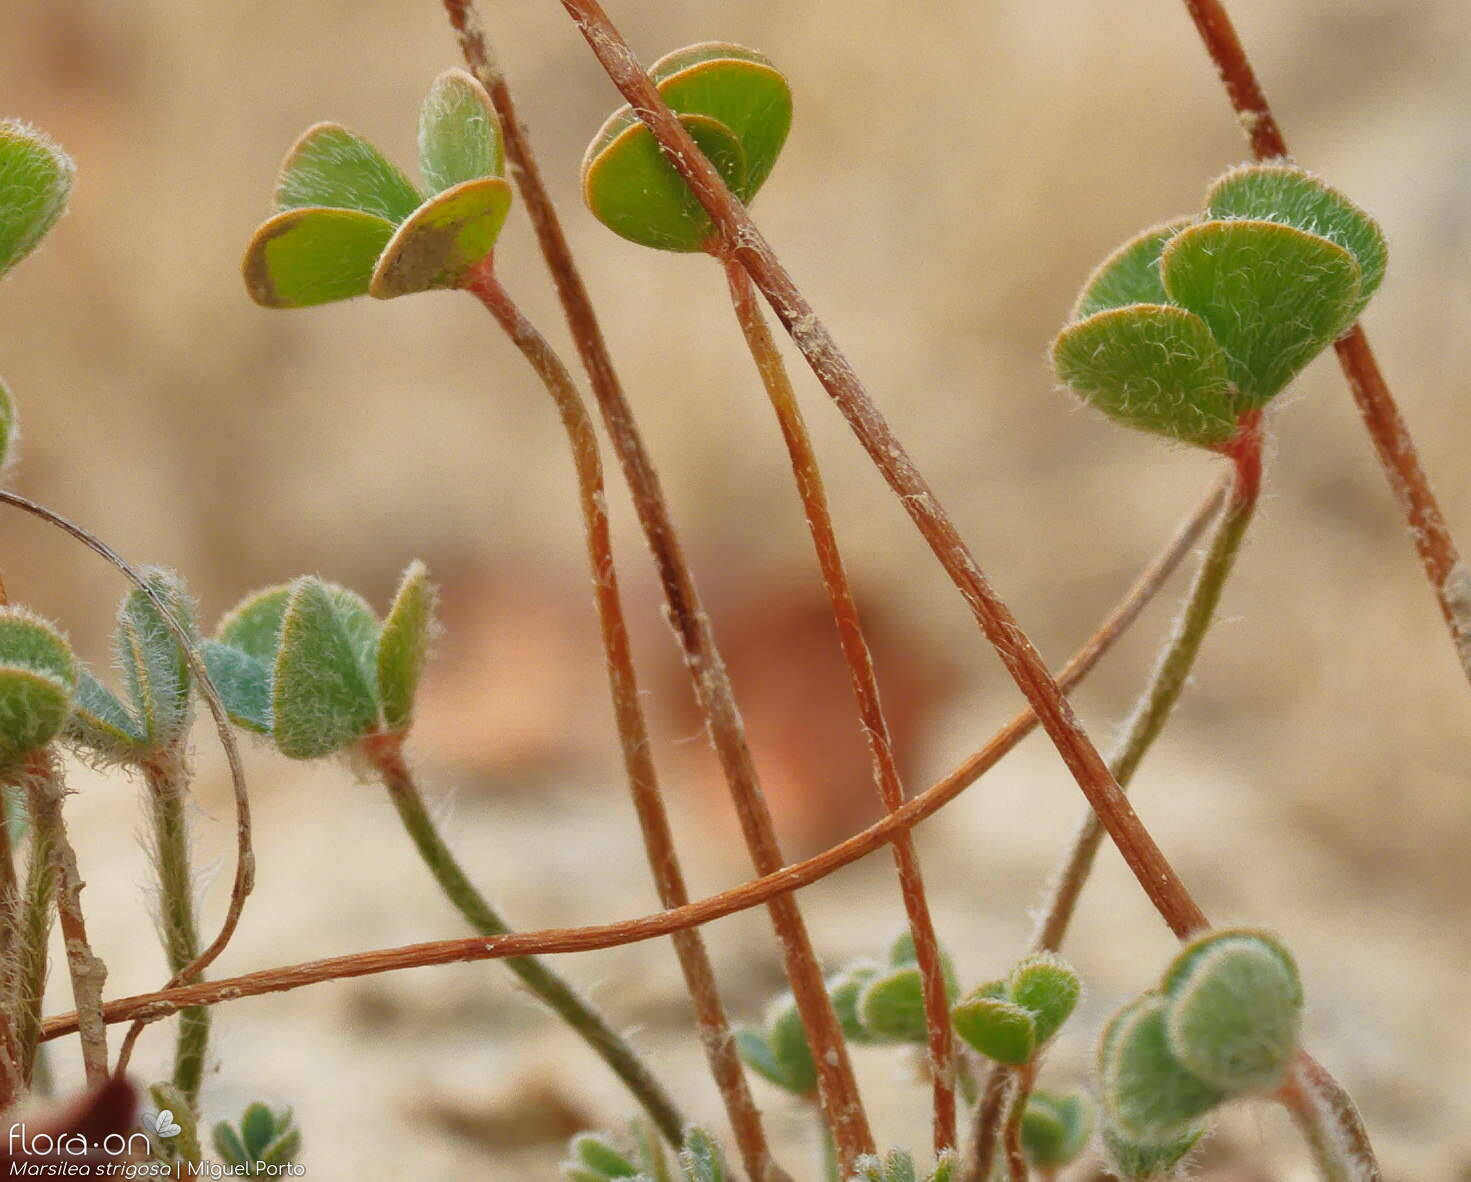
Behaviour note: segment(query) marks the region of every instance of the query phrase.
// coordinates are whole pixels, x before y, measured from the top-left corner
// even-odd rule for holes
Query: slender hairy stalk
[[[1173,632],[1136,707],[1119,750],[1110,765],[1121,787],[1127,788],[1147,752],[1162,731],[1189,678],[1257,504],[1260,492],[1261,444],[1259,423],[1254,422],[1236,455],[1232,495],[1222,514]],[[1090,812],[1080,827],[1074,843],[1056,877],[1033,944],[1036,951],[1059,951],[1104,835],[1095,815]]]
[[[182,752],[172,749],[143,764],[153,828],[153,852],[160,889],[159,924],[170,971],[179,976],[199,957],[199,942],[185,805],[187,794],[187,772]],[[196,1105],[204,1071],[209,1034],[209,1016],[207,1008],[195,1007],[181,1012],[175,1051],[173,1082],[192,1107]],[[182,985],[201,978],[197,973],[179,977]]]
[[[839,547],[817,458],[784,364],[769,331],[748,276],[735,261],[726,260],[725,266],[736,315],[775,411],[791,461],[858,705],[860,721],[870,752],[876,784],[884,807],[891,813],[903,805],[905,796],[871,656]],[[917,851],[911,834],[907,831],[894,839],[893,855],[922,983],[933,1091],[933,1145],[936,1155],[956,1145],[955,1055],[946,985],[939,946],[924,887]]]
[[[443,0],[471,68],[488,89],[502,123],[508,157],[556,286],[660,577],[670,620],[688,669],[695,695],[726,779],[752,861],[760,875],[780,870],[783,859],[750,753],[730,682],[652,465],[615,372],[594,313],[507,89],[467,0]],[[844,1163],[875,1147],[841,1031],[825,990],[822,971],[795,900],[781,895],[769,903],[791,989],[816,1056],[823,1110],[833,1125]]]
[[[1010,1103],[1010,1109],[1002,1133],[1002,1145],[1007,1166],[1008,1182],[1029,1182],[1029,1170],[1021,1139],[1026,1104],[1035,1084],[1036,1064],[1031,1064],[1018,1070],[1016,1074],[1016,1087]]]
[[[524,985],[588,1043],[633,1094],[670,1144],[681,1145],[685,1122],[676,1105],[630,1045],[572,987],[536,957],[512,957],[505,963]],[[447,898],[481,937],[496,937],[510,930],[506,923],[471,882],[435,825],[402,754],[402,736],[384,735],[367,740],[362,748],[381,778],[410,838]]]
[[[1382,1182],[1382,1175],[1356,1107],[1346,1092],[1317,1062],[1304,1052],[1300,1052],[1287,1081],[1277,1097],[1293,1118],[1308,1145],[1325,1182]]]
[[[57,908],[79,1020],[80,1041],[86,1077],[90,1086],[102,1085],[109,1075],[106,1029],[103,1018],[102,992],[106,977],[106,966],[90,949],[80,897],[83,884],[62,816],[62,800],[65,794],[58,758],[49,748],[31,755],[23,778],[34,827],[46,837]]]
[[[972,1125],[972,1141],[964,1175],[965,1182],[985,1182],[990,1178],[997,1156],[1010,1098],[1015,1094],[1015,1085],[1018,1073],[1017,1069],[1003,1064],[994,1064],[988,1074]]]
[[[1462,563],[1405,421],[1382,374],[1362,326],[1356,323],[1334,348],[1363,421],[1394,494],[1407,516],[1410,534],[1451,633],[1463,670],[1471,678],[1471,571]],[[1184,0],[1258,160],[1288,157],[1288,147],[1222,0]]]
[[[141,1014],[154,1021],[191,1004],[211,1005],[236,998],[290,990],[331,980],[389,972],[404,968],[540,953],[590,951],[664,936],[760,905],[775,896],[811,884],[891,843],[895,834],[913,827],[955,799],[1030,733],[1037,720],[1025,709],[981,749],[938,783],[865,830],[814,857],[700,901],[635,920],[570,930],[519,933],[490,940],[437,941],[268,969],[225,980],[129,997],[108,1003],[104,1013],[108,1023],[134,1020]],[[1133,584],[1120,603],[1063,670],[1059,681],[1067,690],[1076,686],[1135,619],[1187,554],[1223,500],[1227,486],[1218,484]],[[65,1014],[45,1021],[43,1041],[76,1031],[76,1014]]]
[[[659,786],[641,702],[617,580],[598,442],[594,427],[568,371],[547,342],[516,308],[487,265],[469,289],[489,308],[546,386],[568,434],[578,479],[588,549],[616,719],[625,767],[660,902],[667,908],[680,907],[690,900]],[[703,938],[696,928],[675,934],[673,939],[710,1069],[722,1097],[748,1172],[758,1182],[767,1178],[773,1164],[761,1117],[750,1092]]]
[[[146,596],[180,646],[198,688],[209,709],[230,771],[236,815],[236,865],[228,906],[219,931],[214,940],[184,972],[176,973],[164,988],[173,987],[186,977],[202,973],[223,951],[234,934],[255,879],[248,789],[237,743],[227,713],[195,643],[156,588],[100,538],[52,510],[8,490],[0,489],[0,503],[8,504],[42,520],[68,534],[118,569]],[[146,1019],[140,1019],[124,1038],[115,1069],[123,1073]]]
[[[1232,489],[1171,636],[1134,711],[1125,736],[1110,765],[1121,787],[1127,788],[1144,757],[1161,731],[1186,685],[1260,496],[1262,444],[1260,414],[1252,415],[1233,450]],[[1084,818],[1052,884],[1033,943],[1034,952],[1057,952],[1060,948],[1094,864],[1105,831],[1091,810]],[[1027,1089],[1023,1083],[1012,1103],[1009,1118],[1003,1109],[978,1105],[965,1177],[968,1182],[981,1182],[985,1177],[1001,1121],[1019,1122]],[[1003,1064],[990,1067],[992,1081],[1016,1074]]]
[[[15,988],[20,976],[18,969],[20,950],[16,937],[20,919],[20,892],[11,837],[11,785],[0,780],[0,1111],[6,1111],[14,1101],[21,1087],[18,1047],[15,1038]]]
[[[18,934],[17,976],[14,988],[15,1022],[19,1074],[22,1087],[31,1088],[37,1071],[42,1008],[48,964],[49,937],[54,919],[55,895],[51,845],[48,834],[31,824],[24,911]]]
[[[970,607],[982,629],[1153,904],[1176,935],[1183,937],[1208,926],[1205,916],[1127,800],[1030,641],[984,575],[934,493],[914,465],[850,365],[753,222],[671,110],[596,0],[561,0],[602,65],[714,222],[720,246],[745,268],[786,329]]]

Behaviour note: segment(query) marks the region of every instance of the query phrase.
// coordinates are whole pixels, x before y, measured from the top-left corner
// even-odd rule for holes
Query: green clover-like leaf
[[[281,167],[274,199],[278,211],[317,207],[364,212],[397,225],[418,208],[425,198],[402,172],[365,139],[339,124],[324,122],[308,128],[289,151]]]
[[[70,157],[42,133],[17,120],[0,120],[0,277],[6,273],[35,248],[61,215],[67,203],[74,177],[74,167]]]
[[[1356,318],[1382,281],[1387,265],[1387,244],[1378,223],[1347,197],[1302,169],[1286,164],[1249,164],[1228,172],[1213,185],[1206,198],[1206,217],[1213,219],[1249,219],[1279,222],[1329,240],[1349,251],[1360,266],[1360,291],[1351,316]]]
[[[1239,390],[1244,406],[1260,406],[1277,394],[1315,356],[1349,327],[1359,305],[1361,269],[1350,252],[1325,238],[1268,220],[1209,221],[1184,229],[1166,244],[1161,257],[1161,274],[1171,300],[1195,313],[1208,327],[1225,356],[1227,371]]]
[[[380,256],[396,231],[393,223],[377,215],[349,209],[311,207],[286,210],[270,218],[257,229],[247,247],[242,267],[248,293],[257,304],[269,308],[297,308],[344,300],[367,294]]]
[[[649,69],[662,97],[675,113],[708,117],[727,128],[741,146],[746,173],[732,190],[744,202],[750,202],[768,178],[791,130],[793,105],[790,87],[784,75],[762,54],[733,43],[711,41],[679,49],[656,61]]]
[[[20,606],[0,606],[0,768],[14,767],[30,752],[45,746],[61,733],[71,712],[71,701],[78,677],[78,664],[65,638],[51,625]]]
[[[858,1016],[863,1026],[872,1036],[883,1041],[921,1043],[926,1041],[928,1033],[920,972],[916,966],[903,966],[874,977],[863,989],[858,999]]]
[[[613,115],[583,161],[583,196],[592,213],[615,233],[638,244],[675,252],[693,252],[705,249],[714,231],[713,223],[683,179],[665,159],[651,132],[628,112]],[[743,150],[732,132],[714,119],[697,115],[680,115],[680,121],[729,186],[744,183],[746,165]]]
[[[67,738],[103,761],[126,761],[139,755],[148,746],[148,737],[142,725],[125,704],[94,676],[85,666],[79,665],[77,683],[72,703],[72,712],[66,727]]]
[[[1160,256],[1166,243],[1178,233],[1193,222],[1194,218],[1182,218],[1147,229],[1114,251],[1089,276],[1069,317],[1070,322],[1081,320],[1097,312],[1134,304],[1163,304],[1169,302],[1159,272]]]
[[[877,1041],[874,1035],[864,1026],[859,1013],[859,1000],[866,986],[883,971],[882,967],[870,960],[861,960],[848,965],[831,977],[827,983],[829,997],[845,1037],[852,1042],[867,1043]]]
[[[312,759],[336,752],[369,732],[380,720],[371,650],[376,642],[376,622],[361,601],[342,588],[330,587],[312,576],[295,582],[282,623],[280,644],[272,676],[271,725],[278,749],[290,758]]]
[[[414,702],[427,657],[435,626],[434,616],[435,592],[424,563],[416,561],[406,570],[380,633],[377,650],[377,682],[385,726],[391,730],[404,730],[412,721]]]
[[[119,612],[114,638],[114,649],[130,701],[130,713],[139,723],[148,746],[155,749],[179,741],[189,725],[192,680],[187,656],[150,597],[141,590],[134,590],[125,600]],[[152,570],[145,576],[152,590],[164,601],[176,621],[192,633],[194,625],[192,607],[178,577],[168,572]]]
[[[274,663],[277,654],[282,623],[292,591],[291,584],[279,584],[251,594],[223,616],[216,630],[216,640],[269,665]]]
[[[501,177],[484,177],[464,182],[431,198],[400,226],[376,262],[368,290],[374,298],[387,299],[423,291],[458,287],[492,251],[511,206],[511,186]]]
[[[598,1179],[631,1178],[638,1174],[638,1168],[602,1134],[590,1133],[580,1133],[573,1137],[569,1145],[569,1161],[562,1166],[564,1176],[581,1179],[585,1177]]]
[[[1059,378],[1084,401],[1126,425],[1204,447],[1217,447],[1232,439],[1238,428],[1239,408],[1229,372],[1229,360],[1202,318],[1179,307],[1141,304],[1100,311],[1065,328],[1052,345],[1053,364]]]
[[[814,1095],[817,1085],[817,1070],[798,1009],[790,994],[774,999],[767,1008],[763,1031],[743,1030],[736,1034],[737,1050],[746,1063],[779,1087],[801,1096]]]
[[[1092,1131],[1093,1121],[1092,1107],[1085,1096],[1078,1094],[1063,1095],[1038,1090],[1028,1098],[1022,1119],[1021,1136],[1024,1151],[1034,1166],[1050,1172],[1058,1170],[1078,1157],[1086,1146]]]
[[[1036,1040],[1039,1046],[1051,1040],[1076,1007],[1083,990],[1077,972],[1055,955],[1043,953],[1027,957],[1016,966],[1008,982],[1009,999],[1030,1011],[1034,1015]]]
[[[1281,1083],[1295,1052],[1301,1024],[1303,993],[1295,963],[1285,948],[1273,938],[1257,931],[1227,931],[1208,934],[1183,949],[1165,979],[1168,999],[1167,1030],[1172,1053],[1191,1073],[1230,1094],[1271,1090]]]
[[[889,963],[894,966],[917,965],[918,960],[912,931],[906,929],[896,936],[889,949]],[[958,996],[960,992],[959,981],[950,955],[942,948],[940,952],[941,969],[945,980],[947,992],[952,999]]]
[[[1226,1098],[1226,1093],[1193,1075],[1172,1053],[1167,1032],[1167,1000],[1151,992],[1140,997],[1117,1014],[1106,1029],[1100,1047],[1098,1070],[1100,1096],[1110,1124],[1132,1142],[1160,1145],[1174,1143],[1189,1135],[1198,1119]]]
[[[1035,1015],[1029,1010],[1005,997],[995,995],[995,985],[987,985],[975,990],[951,1009],[955,1033],[979,1053],[998,1062],[1015,1066],[1024,1065],[1032,1059],[1038,1045]]]
[[[730,43],[707,42],[673,52],[655,63],[650,72],[661,94],[733,193],[744,202],[751,202],[769,175],[791,128],[792,98],[787,80],[763,55]],[[713,224],[674,167],[665,159],[653,137],[626,105],[608,119],[593,140],[583,161],[583,194],[590,209],[605,225],[627,239],[653,248],[686,252],[706,249],[713,235]]]
[[[271,665],[238,648],[213,640],[206,640],[201,649],[207,670],[230,719],[234,724],[259,734],[271,734]]]
[[[504,149],[499,121],[489,96],[477,80],[463,70],[453,69],[440,75],[432,85],[421,108],[418,135],[420,173],[432,193],[439,193],[471,180],[501,176],[504,171]]]

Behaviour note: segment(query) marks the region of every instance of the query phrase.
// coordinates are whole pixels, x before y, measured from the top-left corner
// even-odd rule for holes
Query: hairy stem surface
[[[685,1121],[676,1105],[636,1052],[585,999],[541,960],[534,957],[510,957],[505,964],[529,990],[573,1029],[602,1059],[632,1093],[667,1140],[673,1145],[681,1145]],[[434,823],[401,752],[401,736],[382,736],[366,741],[364,751],[379,774],[411,840],[448,900],[482,937],[496,937],[510,931],[506,923],[471,882]]]
[[[660,902],[670,909],[690,902],[652,757],[652,748],[642,708],[616,573],[599,448],[596,431],[568,372],[545,339],[523,316],[487,266],[469,289],[487,307],[542,380],[555,405],[568,436],[577,474],[586,538],[618,732],[628,780]],[[704,939],[696,928],[672,936],[706,1055],[744,1159],[757,1168],[751,1175],[758,1182],[767,1177],[772,1165],[768,1142],[736,1048]]]
[[[170,970],[185,985],[201,978],[198,973],[183,973],[200,956],[186,811],[187,773],[181,753],[172,750],[143,765],[153,826],[153,852],[160,889],[160,929]],[[207,1008],[194,1007],[181,1012],[174,1059],[173,1084],[192,1106],[196,1106],[205,1066],[210,1020]]]
[[[725,264],[735,312],[779,422],[809,526],[857,702],[861,725],[869,748],[879,795],[886,810],[893,814],[904,802],[905,796],[871,655],[841,554],[817,458],[786,369],[768,329],[748,276],[734,261]],[[933,1147],[936,1155],[956,1145],[955,1060],[947,991],[940,950],[912,834],[907,831],[896,837],[892,849],[922,984],[933,1093]]]
[[[24,779],[33,824],[44,837],[54,886],[56,904],[79,1021],[79,1033],[85,1073],[89,1085],[95,1087],[105,1082],[109,1074],[107,1043],[102,997],[107,968],[90,948],[80,896],[83,884],[62,816],[62,801],[65,794],[58,757],[48,748],[32,755]]]

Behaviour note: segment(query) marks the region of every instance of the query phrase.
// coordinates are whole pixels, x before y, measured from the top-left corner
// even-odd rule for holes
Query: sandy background
[[[421,92],[457,55],[436,3],[0,0],[0,112],[24,115],[67,145],[81,168],[72,210],[42,252],[0,289],[0,369],[21,402],[27,440],[15,486],[88,524],[129,557],[180,567],[212,619],[249,589],[308,570],[357,586],[382,606],[406,561],[421,555],[445,583],[447,622],[417,751],[485,888],[524,926],[613,920],[654,905],[618,777],[563,441],[544,397],[479,308],[451,295],[270,314],[247,302],[237,266],[283,150],[310,121],[341,119],[407,163]],[[714,35],[762,47],[791,74],[799,118],[756,214],[1045,655],[1060,664],[1215,476],[1210,459],[1117,429],[1054,392],[1043,353],[1088,268],[1136,228],[1186,211],[1245,148],[1181,6],[1165,1],[618,3],[610,8],[644,58]],[[1311,1044],[1359,1098],[1393,1179],[1471,1177],[1471,886],[1467,687],[1332,357],[1314,364],[1274,418],[1268,498],[1178,717],[1137,781],[1140,810],[1214,918],[1275,926],[1298,952],[1309,987]],[[489,18],[729,652],[791,851],[805,851],[864,822],[871,807],[781,448],[710,264],[640,251],[609,236],[580,208],[576,165],[614,96],[559,5],[488,3]],[[312,1178],[551,1178],[567,1120],[620,1121],[629,1107],[602,1069],[515,993],[499,968],[468,966],[330,986],[220,1008],[210,1119],[260,1097],[297,1107]],[[1390,274],[1366,321],[1454,528],[1471,531],[1464,397],[1471,350],[1471,9],[1452,0],[1240,0],[1236,17],[1296,152],[1381,217],[1391,244]],[[221,973],[461,932],[399,834],[380,792],[334,767],[301,768],[257,748],[249,754],[259,820],[260,887]],[[916,786],[958,761],[1016,708],[1016,693],[819,389],[799,373],[854,571],[881,634],[880,662]],[[1024,944],[1030,907],[1078,812],[1077,790],[1036,740],[921,833],[940,926],[967,982],[999,974]],[[631,515],[617,493],[615,522],[660,748],[694,888],[703,894],[747,876],[683,690]],[[87,899],[117,993],[153,987],[165,975],[149,931],[133,788],[78,771],[71,815],[89,882]],[[1070,950],[1092,993],[1048,1075],[1074,1081],[1111,1006],[1149,984],[1170,953],[1167,934],[1110,853]],[[718,1121],[668,947],[659,944],[564,961],[652,1055],[699,1118]],[[5,516],[0,545],[11,594],[62,621],[85,656],[102,663],[119,579],[58,535]],[[877,856],[803,896],[829,963],[871,951],[901,915],[884,859]],[[743,915],[709,930],[732,1010],[753,1018],[780,978],[764,918]],[[1076,699],[1100,742],[1114,734],[1173,610],[1160,603]],[[892,1055],[859,1055],[881,1138],[923,1145],[925,1092]],[[198,830],[212,923],[225,901],[231,828],[218,757],[200,732]],[[1277,1115],[1250,1108],[1228,1122],[1241,1178],[1307,1177]],[[500,251],[502,276],[560,345],[567,342],[523,218],[512,217]],[[808,1118],[761,1089],[790,1164],[809,1162]],[[162,1027],[140,1044],[139,1071],[161,1072],[170,1048]]]

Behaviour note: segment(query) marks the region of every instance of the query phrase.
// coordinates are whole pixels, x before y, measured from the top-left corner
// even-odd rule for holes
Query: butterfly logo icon
[[[142,1120],[144,1127],[158,1137],[163,1139],[172,1138],[181,1132],[181,1127],[176,1123],[172,1110],[162,1109],[156,1114],[144,1113]]]

